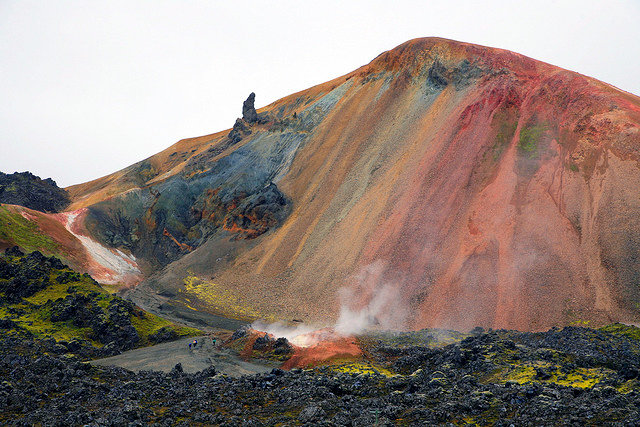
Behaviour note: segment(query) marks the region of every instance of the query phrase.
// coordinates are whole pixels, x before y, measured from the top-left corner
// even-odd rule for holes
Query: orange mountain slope
[[[436,38],[425,38],[406,42],[352,73],[287,97],[259,110],[259,120],[238,122],[234,129],[203,137],[184,140],[154,156],[115,174],[68,189],[73,199],[73,209],[86,208],[85,231],[104,244],[126,250],[154,266],[155,272],[131,293],[134,298],[151,304],[150,295],[159,294],[197,309],[246,317],[296,318],[330,324],[342,313],[367,313],[370,323],[391,328],[443,327],[465,329],[480,326],[539,330],[556,325],[585,322],[638,321],[640,304],[640,98],[596,80],[507,51]]]

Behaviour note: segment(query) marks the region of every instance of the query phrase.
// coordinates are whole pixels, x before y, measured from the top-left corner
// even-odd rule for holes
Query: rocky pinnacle
[[[258,118],[258,115],[254,106],[255,97],[255,93],[252,92],[246,100],[244,100],[242,114],[243,112],[243,118],[246,122],[251,123],[257,122]]]

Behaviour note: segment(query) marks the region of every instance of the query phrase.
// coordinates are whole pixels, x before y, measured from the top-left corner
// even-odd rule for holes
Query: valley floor
[[[214,347],[210,338],[205,336],[178,340],[149,347],[141,348],[124,352],[120,355],[92,361],[93,366],[118,366],[133,371],[149,370],[169,372],[179,363],[185,373],[195,373],[214,366],[217,372],[232,377],[269,372],[278,365],[271,363],[258,361],[248,362],[240,359],[236,353],[228,349],[218,346]],[[195,348],[189,348],[188,344],[195,340],[199,343]]]

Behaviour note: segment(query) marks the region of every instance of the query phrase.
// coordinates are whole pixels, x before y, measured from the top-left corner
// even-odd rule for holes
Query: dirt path
[[[148,370],[157,370],[169,372],[177,363],[181,363],[185,372],[194,373],[213,365],[218,372],[234,377],[249,374],[268,372],[278,365],[265,363],[246,362],[242,360],[228,349],[214,348],[210,340],[205,337],[197,337],[198,347],[190,350],[187,344],[195,339],[189,338],[138,349],[127,351],[117,356],[91,361],[93,365],[110,366],[119,366],[133,371]]]

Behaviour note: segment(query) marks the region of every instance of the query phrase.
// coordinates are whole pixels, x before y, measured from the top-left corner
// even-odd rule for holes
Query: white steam
[[[293,344],[302,347],[311,346],[333,334],[343,336],[356,335],[370,329],[401,330],[405,328],[408,315],[408,309],[401,296],[400,287],[396,284],[389,282],[383,278],[386,269],[384,262],[375,262],[365,267],[355,276],[351,287],[342,288],[338,291],[341,305],[339,317],[333,328],[329,329],[319,329],[306,325],[289,326],[282,323],[276,323],[268,324],[260,320],[253,323],[251,327],[256,330],[263,331],[277,337],[283,337]]]
[[[377,261],[361,269],[360,273],[354,277],[354,282],[351,287],[340,289],[339,294],[341,302],[341,308],[339,317],[335,327],[336,332],[342,335],[351,335],[361,333],[368,329],[392,329],[396,330],[403,329],[407,320],[408,312],[406,305],[402,299],[399,285],[388,280],[387,268],[384,262]]]
[[[311,333],[317,329],[310,326],[302,324],[291,326],[278,322],[269,324],[261,320],[257,320],[250,325],[252,329],[265,332],[278,338],[283,336],[291,343],[300,347],[306,347],[315,344],[318,339],[311,337]]]
[[[341,289],[340,292],[342,303],[339,317],[334,328],[337,333],[341,335],[352,335],[360,333],[373,327],[380,327],[385,328],[389,315],[394,312],[389,305],[395,305],[394,290],[391,286],[386,285],[378,289],[366,306],[360,309],[352,309],[349,302],[355,300],[357,296],[354,290],[346,288]]]

